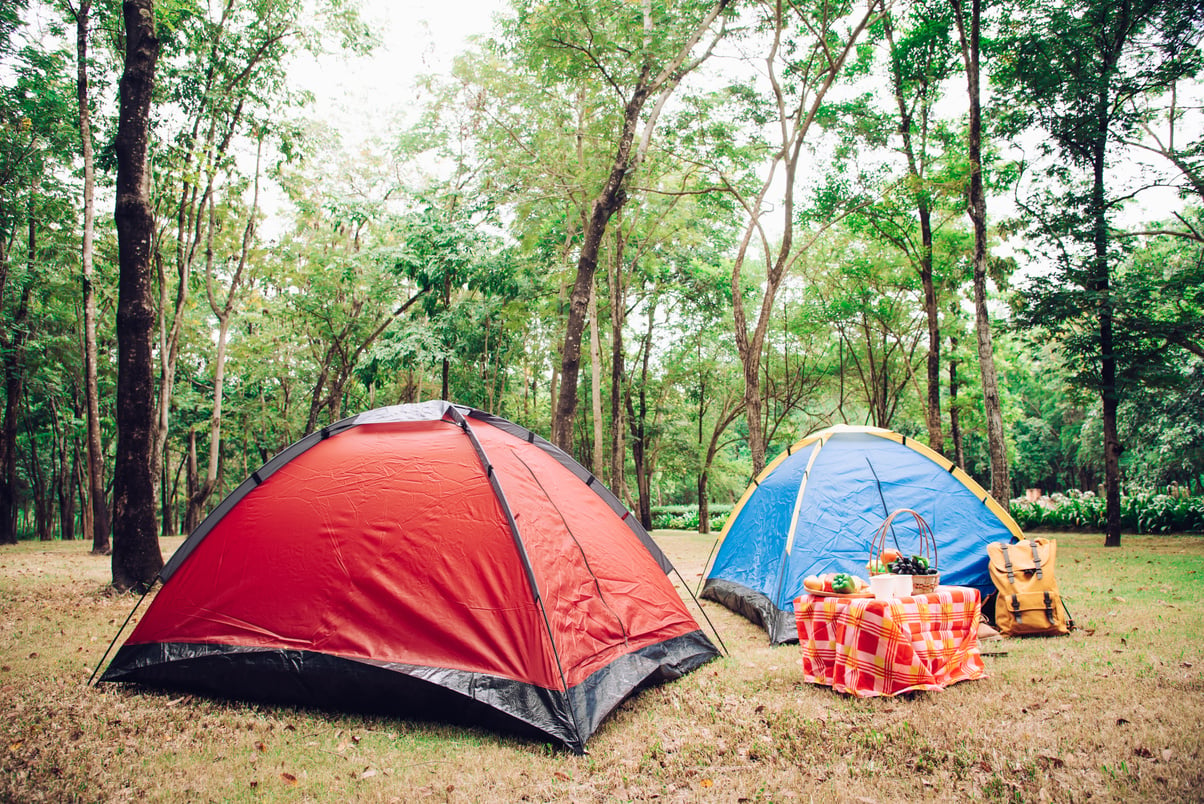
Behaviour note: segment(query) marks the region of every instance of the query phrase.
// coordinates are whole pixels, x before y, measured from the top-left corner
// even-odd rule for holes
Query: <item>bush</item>
[[[697,505],[676,505],[653,508],[652,513],[652,528],[659,529],[687,530],[697,532],[699,528],[699,514]],[[734,505],[711,505],[709,509],[710,527],[711,532],[719,532],[722,528]]]
[[[1023,530],[1041,529],[1073,531],[1104,531],[1106,526],[1106,501],[1091,492],[1072,492],[1068,494],[1054,494],[1035,503],[1022,499],[1011,500],[1010,513]],[[1124,531],[1144,533],[1204,532],[1204,497],[1184,497],[1148,492],[1140,492],[1121,496],[1121,526]]]

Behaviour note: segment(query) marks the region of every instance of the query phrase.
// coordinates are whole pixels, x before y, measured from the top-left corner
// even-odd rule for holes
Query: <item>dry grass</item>
[[[134,599],[105,595],[108,560],[90,556],[82,543],[25,543],[0,550],[0,801],[412,801],[863,801],[976,800],[999,801],[1200,801],[1204,795],[1204,640],[1198,628],[1204,569],[1204,537],[1127,537],[1119,550],[1104,550],[1101,536],[1059,535],[1059,583],[1082,629],[1063,639],[993,642],[1003,653],[986,658],[990,678],[901,698],[856,700],[801,682],[797,647],[770,648],[762,632],[712,603],[706,606],[731,655],[671,684],[643,691],[614,712],[580,758],[539,744],[448,726],[277,708],[84,684]],[[713,538],[658,531],[657,538],[693,586]]]

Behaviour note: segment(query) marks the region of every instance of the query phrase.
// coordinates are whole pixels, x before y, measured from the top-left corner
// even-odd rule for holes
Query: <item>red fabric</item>
[[[320,442],[287,463],[229,510],[160,591],[127,643],[185,642],[313,651],[342,656],[486,673],[555,689],[570,688],[620,655],[698,629],[674,588],[635,535],[597,495],[537,446],[478,420],[470,422],[493,466],[516,520],[548,613],[548,622],[537,605],[510,526],[472,443],[460,426],[445,420],[356,426]]]
[[[536,575],[568,686],[572,687],[619,656],[699,629],[671,582],[641,542],[603,500],[541,448],[495,428],[478,426],[473,429],[495,468],[503,493],[514,515]]]
[[[794,601],[805,681],[832,686],[835,690],[863,697],[898,694],[918,690],[939,690],[952,683],[985,677],[985,670],[978,647],[977,631],[981,606],[979,592],[974,588],[942,586],[934,592],[884,602],[875,599],[804,595]]]

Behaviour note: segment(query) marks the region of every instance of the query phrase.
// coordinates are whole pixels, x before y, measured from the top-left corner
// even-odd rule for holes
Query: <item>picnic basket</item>
[[[874,561],[886,549],[889,536],[900,553],[908,555],[919,555],[927,559],[930,567],[938,567],[938,561],[936,540],[930,527],[920,514],[911,509],[903,508],[890,513],[876,532],[872,542],[870,560]],[[910,514],[913,519],[918,533],[918,549],[908,552],[899,547],[898,533],[892,527],[897,516]],[[939,573],[911,576],[913,594],[925,593],[935,591],[939,583]]]

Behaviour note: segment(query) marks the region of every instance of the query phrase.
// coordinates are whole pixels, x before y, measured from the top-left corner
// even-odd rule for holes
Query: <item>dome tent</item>
[[[931,528],[936,540],[941,583],[977,587],[984,596],[995,590],[988,574],[987,544],[1023,537],[1011,516],[975,481],[954,464],[922,444],[886,429],[840,425],[811,434],[784,451],[753,481],[728,518],[720,537],[720,546],[706,576],[702,597],[717,601],[765,628],[774,644],[798,639],[792,602],[804,592],[803,579],[809,575],[843,571],[865,576],[873,537],[889,513],[906,507],[919,513]],[[918,548],[914,523],[896,521],[894,528],[901,552],[910,553]]]
[[[671,563],[609,490],[562,451],[522,427],[483,412],[436,401],[375,410],[338,422],[293,444],[242,483],[187,539],[159,573],[164,584],[101,678],[259,701],[321,706],[466,723],[551,739],[578,753],[608,713],[642,684],[676,678],[718,656],[667,577]]]

